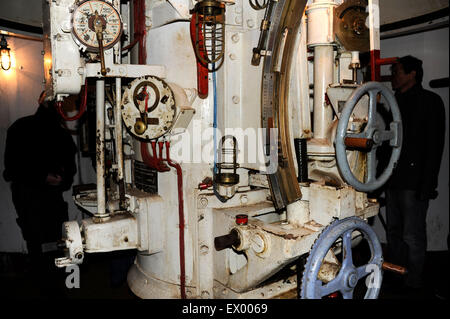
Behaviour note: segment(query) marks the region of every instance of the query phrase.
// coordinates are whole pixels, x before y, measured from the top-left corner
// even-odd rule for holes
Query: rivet
[[[206,197],[202,197],[199,199],[199,203],[201,208],[205,208],[208,204],[208,199]]]
[[[209,250],[209,247],[207,245],[203,245],[200,247],[200,251],[202,255],[204,255],[208,254]]]

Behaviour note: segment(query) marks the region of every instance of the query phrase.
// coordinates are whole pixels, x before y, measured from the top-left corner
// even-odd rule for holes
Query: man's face
[[[407,88],[415,84],[415,77],[416,73],[417,72],[413,71],[408,74],[405,73],[403,66],[399,63],[393,65],[391,72],[392,72],[391,82],[393,90],[400,90],[404,88]]]

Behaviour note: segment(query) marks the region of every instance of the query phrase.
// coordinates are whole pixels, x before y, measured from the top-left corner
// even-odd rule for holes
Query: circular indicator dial
[[[76,40],[80,45],[85,46],[87,51],[99,52],[99,46],[95,27],[99,22],[100,20],[103,38],[103,48],[108,49],[115,45],[119,41],[123,26],[119,13],[112,5],[104,1],[96,0],[89,0],[81,3],[74,11],[72,17],[72,33]]]
[[[141,139],[150,140],[156,139],[168,133],[172,127],[177,114],[177,108],[175,104],[175,96],[170,86],[164,81],[155,76],[146,76],[136,79],[129,83],[122,96],[122,118],[125,125],[133,135]]]

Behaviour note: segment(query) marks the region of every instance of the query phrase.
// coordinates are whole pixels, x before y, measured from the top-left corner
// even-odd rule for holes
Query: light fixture
[[[191,34],[197,59],[204,67],[208,68],[208,72],[215,72],[222,66],[225,47],[225,6],[224,1],[206,0],[202,0],[197,3],[191,12],[193,21],[195,25],[195,30],[194,34]]]
[[[2,69],[6,71],[7,70],[9,70],[11,66],[11,62],[10,49],[8,46],[6,39],[4,35],[3,34],[0,43],[1,64]]]

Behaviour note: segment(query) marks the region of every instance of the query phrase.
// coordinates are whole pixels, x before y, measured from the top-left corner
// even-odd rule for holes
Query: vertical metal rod
[[[307,18],[305,13],[301,23],[301,32],[299,49],[299,53],[297,57],[297,61],[299,70],[300,102],[300,131],[296,137],[303,138],[312,138],[311,119],[310,100],[309,77],[309,72],[307,56],[307,27],[306,22]]]
[[[105,150],[104,146],[105,142],[105,79],[98,79],[96,82],[96,162],[97,184],[97,212],[94,216],[98,218],[103,218],[109,216],[106,212],[106,204],[105,181]]]
[[[121,78],[116,78],[116,89],[115,122],[115,130],[116,150],[116,154],[118,173],[118,179],[120,198],[121,207],[123,207],[125,199],[125,190],[124,167],[123,145],[122,132],[122,127],[121,104]]]
[[[329,127],[332,121],[333,111],[331,106],[326,104],[325,96],[327,87],[333,82],[334,51],[332,45],[319,45],[314,47],[314,129],[314,138],[319,139],[323,139],[327,137]]]

